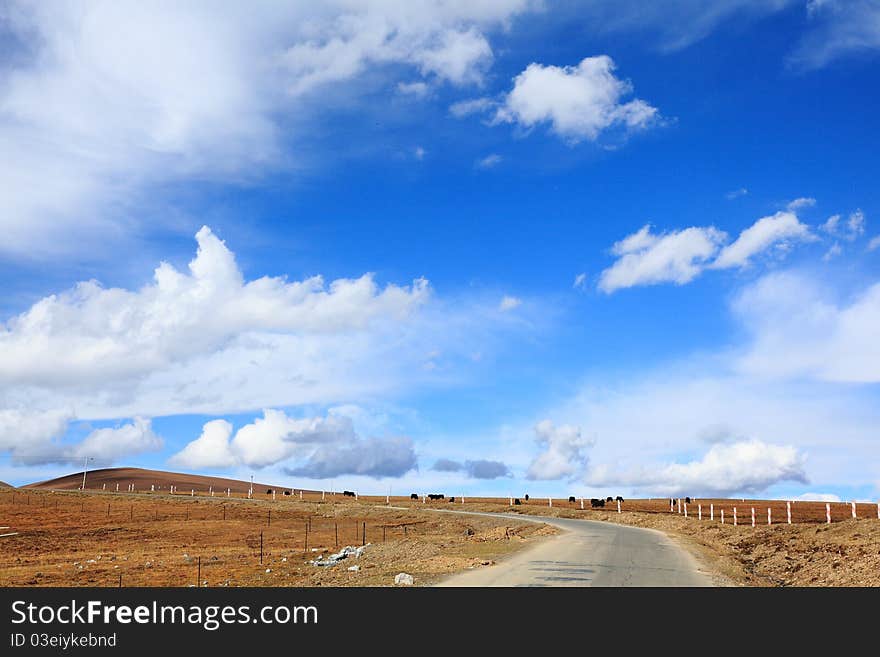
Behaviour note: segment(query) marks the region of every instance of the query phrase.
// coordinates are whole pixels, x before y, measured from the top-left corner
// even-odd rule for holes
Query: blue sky
[[[366,492],[442,490],[451,494],[801,495],[872,499],[880,495],[880,461],[875,457],[880,421],[880,266],[877,121],[880,2],[718,0],[709,7],[674,1],[661,9],[586,1],[564,2],[258,4],[251,12],[230,3],[220,16],[209,3],[145,9],[134,4],[74,3],[52,12],[11,1],[0,8],[0,282],[0,479],[17,484],[65,473],[91,455],[100,463],[261,477],[296,486],[343,485]]]

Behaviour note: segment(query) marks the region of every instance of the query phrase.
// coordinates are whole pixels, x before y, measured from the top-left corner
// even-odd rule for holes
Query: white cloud
[[[839,243],[835,242],[823,256],[823,261],[828,262],[834,258],[840,256],[842,253],[842,249]]]
[[[513,296],[505,295],[499,303],[498,309],[503,312],[506,312],[514,309],[518,307],[522,304],[522,300],[519,298]]]
[[[607,293],[629,287],[671,282],[680,285],[689,283],[706,269],[722,269],[748,267],[756,256],[775,248],[777,253],[785,254],[795,242],[812,241],[816,239],[807,225],[800,221],[793,208],[805,207],[813,199],[798,199],[788,205],[789,209],[760,219],[742,231],[735,241],[723,247],[729,235],[713,226],[690,228],[658,234],[653,233],[649,224],[614,244],[610,252],[619,258],[601,273],[598,288]]]
[[[164,263],[156,268],[153,280],[138,289],[105,288],[95,281],[78,284],[73,289],[46,297],[0,326],[0,409],[56,410],[75,409],[78,418],[89,420],[163,416],[180,413],[222,414],[305,404],[330,405],[407,390],[419,385],[441,385],[453,372],[472,363],[470,354],[490,350],[511,323],[497,312],[497,301],[460,298],[453,303],[432,297],[427,281],[418,278],[411,286],[378,285],[371,274],[327,283],[319,275],[295,282],[279,276],[245,280],[230,249],[206,227],[198,232],[199,250],[186,271]],[[437,373],[424,371],[425,353],[443,353]]]
[[[671,495],[688,494],[702,496],[716,495],[728,496],[734,493],[755,494],[777,483],[788,481],[807,483],[805,471],[805,458],[795,447],[770,444],[755,440],[726,444],[714,444],[702,458],[683,463],[674,463],[648,466],[634,471],[613,473],[605,471],[595,471],[587,474],[586,483],[596,486],[621,485],[659,495]]]
[[[422,147],[418,146],[413,151],[415,158],[420,161],[423,160],[426,154],[426,150]]]
[[[87,457],[93,458],[97,464],[107,465],[129,456],[162,449],[163,440],[153,432],[150,419],[136,417],[129,423],[110,428],[95,429],[78,443],[63,442],[63,439],[73,418],[72,414],[59,411],[42,411],[0,410],[0,452],[9,452],[13,463],[27,465],[77,462]]]
[[[800,501],[838,502],[842,501],[839,496],[829,493],[822,493],[808,492],[798,496],[793,499]]]
[[[426,280],[416,280],[410,289],[391,285],[381,290],[369,274],[357,279],[341,279],[326,285],[320,276],[297,282],[265,277],[245,282],[231,251],[205,226],[196,235],[199,249],[186,274],[163,262],[155,271],[153,283],[135,291],[103,287],[93,281],[78,284],[72,291],[46,297],[20,315],[9,320],[0,334],[0,380],[6,387],[15,384],[41,386],[99,383],[108,378],[128,378],[178,366],[183,361],[219,350],[237,337],[263,331],[272,334],[323,335],[362,330],[387,319],[402,321],[428,299],[429,289]]]
[[[833,294],[804,275],[792,273],[780,273],[765,276],[739,294],[733,305],[734,310],[751,335],[751,341],[737,360],[738,370],[754,375],[777,378],[803,377],[825,381],[856,383],[880,383],[880,353],[877,338],[880,333],[880,283],[875,283],[843,302],[836,300]]]
[[[785,247],[793,241],[808,241],[814,239],[809,227],[802,223],[793,211],[781,211],[771,216],[762,217],[751,226],[741,232],[738,238],[731,244],[723,248],[710,267],[718,269],[748,266],[755,255],[765,252],[770,246]]]
[[[430,86],[426,83],[422,81],[416,81],[407,83],[401,82],[397,84],[397,89],[400,94],[410,96],[417,98],[425,98],[430,92]]]
[[[745,196],[749,194],[749,190],[744,187],[731,191],[725,194],[725,198],[728,200],[733,200],[740,197]]]
[[[531,480],[552,480],[577,477],[586,466],[588,458],[585,452],[594,442],[582,436],[580,427],[566,424],[557,427],[550,419],[539,422],[534,428],[535,441],[544,450],[530,463],[526,477]]]
[[[866,249],[870,252],[880,248],[880,236],[876,236],[870,240]]]
[[[854,241],[865,233],[865,229],[866,223],[864,214],[859,208],[849,215],[844,224],[841,223],[842,217],[840,214],[835,214],[829,217],[820,227],[820,229],[832,236],[838,237],[850,241]]]
[[[598,286],[601,290],[607,293],[634,286],[671,282],[681,285],[690,282],[700,273],[709,259],[713,257],[726,237],[725,233],[713,227],[694,227],[657,235],[652,233],[648,225],[612,246],[612,252],[620,257],[615,263],[601,273]]]
[[[573,288],[578,289],[585,289],[587,281],[587,274],[583,272],[576,275],[573,284]]]
[[[202,434],[169,459],[169,463],[190,468],[226,468],[237,466],[256,468],[280,465],[287,474],[319,479],[349,474],[375,477],[398,476],[415,467],[416,463],[412,442],[409,438],[379,438],[362,439],[355,433],[351,419],[339,414],[329,414],[325,417],[293,418],[280,410],[265,409],[262,416],[238,429],[231,441],[232,426],[224,420],[215,420],[205,424]]]
[[[449,109],[450,113],[456,118],[463,118],[470,115],[484,112],[492,108],[497,106],[497,103],[488,98],[476,98],[457,102],[451,105]]]
[[[791,213],[801,209],[812,207],[816,205],[816,199],[809,197],[799,197],[789,202],[786,207]]]
[[[13,462],[31,462],[32,456],[58,451],[55,441],[63,436],[72,417],[72,413],[60,410],[42,411],[29,411],[11,408],[13,409],[0,409],[0,452],[10,452]]]
[[[117,427],[96,429],[74,448],[72,455],[76,458],[93,457],[97,463],[110,463],[115,462],[125,457],[151,451],[159,451],[163,446],[163,440],[153,432],[150,419],[135,417],[131,422]]]
[[[812,25],[789,58],[790,63],[796,67],[804,69],[813,69],[820,68],[838,59],[855,55],[875,54],[880,47],[880,5],[874,0],[848,0],[844,2],[828,0],[810,0],[807,4],[807,15]]]
[[[184,449],[172,456],[169,460],[170,465],[190,469],[230,468],[234,466],[237,461],[230,448],[229,441],[233,431],[233,427],[227,420],[217,419],[205,423],[201,434],[197,439],[187,444]]]
[[[622,103],[623,98],[632,92],[632,84],[614,76],[615,65],[610,57],[603,55],[583,59],[578,65],[562,67],[532,63],[514,79],[514,87],[497,110],[493,121],[498,122],[514,123],[527,128],[546,123],[555,134],[571,142],[586,140],[594,141],[607,129],[617,126],[626,130],[644,129],[655,122],[658,116],[658,110],[639,98]]]
[[[497,154],[493,153],[484,157],[477,161],[476,167],[480,169],[489,169],[494,167],[501,163],[503,158]]]
[[[0,224],[2,250],[28,254],[63,251],[90,238],[103,243],[121,237],[138,217],[132,210],[139,201],[156,202],[150,190],[171,183],[194,179],[238,183],[301,161],[305,155],[289,148],[320,117],[312,93],[331,90],[357,100],[368,85],[384,86],[397,75],[414,85],[434,80],[459,85],[479,83],[494,58],[487,34],[507,24],[513,17],[536,8],[530,0],[461,3],[365,1],[258,3],[217,8],[213,2],[166,3],[149,7],[135,1],[89,2],[53,6],[16,1],[2,10],[8,40],[1,72],[4,82],[0,94]],[[411,80],[414,72],[427,80]]]

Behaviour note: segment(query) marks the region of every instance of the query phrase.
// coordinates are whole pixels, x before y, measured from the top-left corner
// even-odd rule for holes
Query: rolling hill
[[[227,478],[126,467],[89,470],[86,477],[86,490],[101,490],[106,484],[106,490],[114,490],[118,482],[121,490],[127,490],[129,484],[134,484],[137,491],[149,490],[152,485],[158,490],[168,490],[171,485],[176,486],[180,492],[192,490],[206,492],[211,486],[217,493],[228,488],[234,493],[247,493],[251,482]],[[57,478],[26,485],[22,488],[61,490],[78,490],[82,484],[83,472],[78,472]],[[254,482],[254,491],[264,493],[268,489],[284,490],[286,488],[263,483]]]

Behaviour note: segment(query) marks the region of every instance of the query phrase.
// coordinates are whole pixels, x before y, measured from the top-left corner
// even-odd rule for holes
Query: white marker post
[[[714,503],[710,504],[710,520],[714,521]]]
[[[733,509],[733,525],[736,526],[737,526],[737,510],[735,506]]]
[[[191,497],[194,497],[194,489],[191,489]]]
[[[686,502],[683,506],[684,517],[687,518],[688,516],[687,508],[687,504]]]
[[[789,500],[786,505],[787,513],[787,524],[792,524],[791,515],[791,503]]]
[[[620,500],[617,500],[617,510],[620,515],[621,512],[621,504]]]
[[[358,498],[358,494],[355,490],[355,499],[357,502]],[[300,499],[302,499],[302,490],[300,490]]]
[[[228,488],[227,487],[226,492],[227,497],[230,497],[230,488]]]
[[[548,498],[548,505],[551,509],[552,507],[552,498]]]
[[[702,505],[700,504],[698,504],[698,520],[702,520]]]
[[[877,506],[877,516],[879,520],[880,518],[880,503],[878,503]]]
[[[720,514],[720,518],[721,524],[724,524],[724,511],[725,510],[721,509]]]
[[[461,498],[461,503],[463,504],[465,503],[465,499],[463,495]]]
[[[755,513],[755,509],[753,506],[751,509],[751,521],[752,527],[756,527]]]
[[[116,492],[119,492],[119,484],[117,481],[116,486]],[[880,511],[878,511],[878,517],[880,517]],[[878,509],[880,509],[880,505],[878,505]]]
[[[390,495],[386,495],[386,505],[390,505]]]
[[[851,501],[852,518],[855,519],[857,518],[856,503],[854,500],[852,503]]]
[[[826,503],[826,520],[827,524],[831,524],[831,510],[830,503]]]
[[[580,506],[581,510],[584,510],[584,500],[582,497],[580,500]],[[880,517],[880,504],[878,504],[878,517]]]
[[[674,504],[672,499],[670,499],[670,512],[674,512]]]
[[[322,490],[322,501],[326,500],[325,499],[325,491]]]
[[[105,483],[103,484],[102,485],[102,490],[106,490],[106,483]]]
[[[299,497],[301,501],[303,497],[303,492],[301,489],[299,492]],[[355,493],[355,497],[357,501],[357,493]]]
[[[427,496],[425,495],[422,496],[423,504],[427,503],[426,502]]]
[[[274,502],[276,499],[276,492],[274,488],[272,492],[272,498]]]
[[[768,525],[772,525],[771,513],[771,509],[772,508],[768,507],[767,512]]]
[[[678,513],[681,514],[682,510],[682,504],[680,499],[677,500]]]
[[[155,486],[153,483],[151,486],[151,493],[154,492],[155,492]]]

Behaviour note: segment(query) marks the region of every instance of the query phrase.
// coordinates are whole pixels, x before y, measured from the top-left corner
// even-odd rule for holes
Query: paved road
[[[713,582],[692,556],[661,532],[596,521],[515,515],[516,520],[532,520],[556,526],[564,530],[560,535],[547,539],[492,566],[479,568],[454,575],[441,582],[439,586],[564,586],[570,587],[607,586],[684,586],[693,587],[712,586]],[[494,516],[499,514],[478,514]]]

